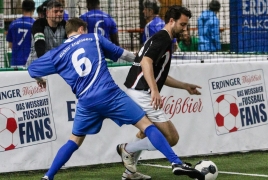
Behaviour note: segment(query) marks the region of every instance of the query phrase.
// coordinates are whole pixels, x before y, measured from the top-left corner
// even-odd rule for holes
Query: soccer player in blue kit
[[[46,81],[41,77],[58,73],[71,87],[78,100],[76,108],[76,114],[74,119],[72,133],[69,140],[59,149],[50,168],[41,180],[52,180],[57,172],[70,158],[75,150],[76,151],[82,143],[86,135],[93,135],[99,132],[101,128],[104,119],[109,118],[114,121],[117,125],[130,124],[135,126],[145,133],[155,148],[165,155],[169,161],[173,166],[173,173],[176,175],[191,175],[192,178],[197,178],[203,175],[200,172],[192,168],[184,167],[182,162],[174,152],[163,135],[152,123],[145,115],[144,111],[119,88],[110,75],[105,58],[106,56],[115,62],[119,57],[128,61],[133,61],[135,57],[132,53],[121,48],[115,45],[100,35],[91,33],[87,34],[87,26],[85,22],[78,18],[71,18],[66,25],[66,31],[68,38],[62,45],[49,51],[45,54],[36,60],[29,66],[28,71],[31,77],[36,79],[39,87],[46,87]]]
[[[158,0],[143,0],[143,8],[144,17],[147,23],[145,27],[144,28],[144,32],[142,36],[142,42],[143,44],[153,35],[165,27],[165,22],[160,18],[159,13],[160,8],[160,4]]]
[[[87,25],[88,33],[98,33],[105,37],[115,44],[119,46],[118,31],[116,24],[113,18],[108,14],[100,10],[100,1],[98,0],[86,0],[88,12],[85,13],[80,16],[80,18],[86,22],[87,22],[88,26]]]
[[[25,0],[22,2],[22,6],[23,16],[15,20],[10,24],[6,38],[9,44],[9,48],[13,48],[12,49],[11,67],[24,67],[28,58],[30,54],[31,46],[31,35],[33,23],[35,22],[35,19],[32,17],[35,9],[35,2],[32,0]]]

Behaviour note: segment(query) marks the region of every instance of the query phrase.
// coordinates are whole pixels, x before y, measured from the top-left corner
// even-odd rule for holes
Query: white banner
[[[171,67],[170,75],[179,80],[200,85],[202,96],[190,95],[184,90],[164,87],[161,93],[164,101],[163,109],[167,118],[171,119],[180,134],[179,143],[173,148],[179,156],[185,156],[234,152],[267,149],[268,143],[265,136],[268,130],[267,121],[267,93],[268,62],[242,62],[229,64],[225,63],[209,64],[182,64]],[[35,80],[30,78],[27,72],[1,72],[0,81],[0,157],[1,161],[0,172],[8,172],[41,169],[48,169],[59,148],[67,141],[71,133],[75,109],[75,105],[77,101],[70,88],[58,75],[47,76],[48,86],[46,90],[38,88]],[[106,119],[99,134],[92,136],[87,136],[83,144],[64,166],[68,167],[95,164],[117,162],[122,161],[116,152],[116,145],[120,143],[131,142],[138,131],[135,127],[129,126],[118,127],[115,123]],[[119,86],[125,90],[123,83],[130,67],[115,67],[110,69],[111,74]],[[164,158],[161,153],[155,151],[151,152],[143,152],[142,159]]]

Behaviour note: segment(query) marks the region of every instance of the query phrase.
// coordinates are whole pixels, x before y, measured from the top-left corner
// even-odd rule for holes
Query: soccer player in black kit
[[[126,93],[138,104],[139,104],[146,113],[147,117],[152,121],[165,136],[171,146],[173,146],[177,144],[179,137],[177,130],[171,121],[165,117],[164,111],[162,110],[163,104],[160,93],[161,90],[164,85],[174,88],[187,90],[191,94],[200,95],[201,93],[197,90],[200,86],[180,81],[168,75],[171,63],[172,47],[172,42],[173,38],[179,38],[181,33],[186,30],[188,22],[191,17],[191,11],[184,7],[176,5],[172,5],[167,11],[165,15],[165,24],[164,28],[155,34],[149,39],[145,43],[138,53],[133,64],[130,69],[124,84],[127,88]],[[142,150],[147,150],[151,151],[156,150],[142,132],[138,132],[136,141],[128,143],[120,144],[117,146],[117,150],[123,161],[126,169],[122,176],[122,180],[127,179],[140,179],[147,180],[152,178],[148,175],[144,175],[138,172],[133,172],[129,169],[136,169],[136,163]],[[192,178],[196,178],[200,180],[204,178],[202,174],[198,174],[195,170],[186,164],[184,163],[180,165],[181,173],[176,175],[186,175]]]

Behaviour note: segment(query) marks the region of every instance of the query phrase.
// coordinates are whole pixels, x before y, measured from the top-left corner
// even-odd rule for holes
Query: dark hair
[[[44,17],[46,17],[46,13],[47,5],[50,0],[47,0],[43,2],[42,5],[41,5],[37,8],[37,12],[41,12],[40,13],[42,12]],[[38,8],[39,8],[39,9],[38,10]]]
[[[55,0],[52,0],[48,1],[48,2],[46,6],[46,9],[50,9],[56,7],[63,7],[61,3]]]
[[[153,10],[154,14],[158,14],[160,9],[160,4],[158,0],[144,0],[143,2],[143,6],[144,8],[148,8]]]
[[[79,18],[73,18],[69,19],[66,23],[65,30],[66,30],[66,34],[68,35],[73,32],[76,32],[79,28],[79,27],[83,26],[84,30],[88,29],[87,28],[87,23],[82,20]]]
[[[22,3],[22,10],[28,12],[33,12],[35,9],[35,2],[32,0],[24,0]]]
[[[86,1],[87,5],[87,8],[88,10],[96,8],[100,5],[100,1],[98,0],[88,0]]]
[[[41,4],[40,6],[38,6],[36,10],[38,14],[39,13],[43,13],[43,8]]]
[[[188,8],[182,6],[176,5],[172,5],[174,6],[170,6],[166,12],[165,17],[165,23],[167,24],[169,22],[170,18],[174,18],[172,19],[176,20],[180,19],[181,15],[182,14],[183,14],[190,18],[192,17],[192,13],[191,12]]]
[[[217,0],[212,0],[209,4],[209,8],[211,11],[218,12],[220,10],[221,6],[220,2]]]

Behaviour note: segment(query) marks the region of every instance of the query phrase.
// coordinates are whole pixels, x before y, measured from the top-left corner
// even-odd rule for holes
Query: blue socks
[[[149,139],[153,146],[163,154],[170,162],[171,163],[182,164],[182,162],[179,158],[174,152],[167,141],[163,134],[159,131],[155,125],[150,125],[145,129],[145,133],[146,135]]]
[[[48,176],[49,180],[53,180],[54,177],[58,170],[69,160],[72,155],[74,151],[76,151],[79,147],[74,141],[70,140],[68,140],[66,144],[65,144],[59,149],[57,154],[53,161],[53,162],[50,168],[46,174],[44,175]]]

